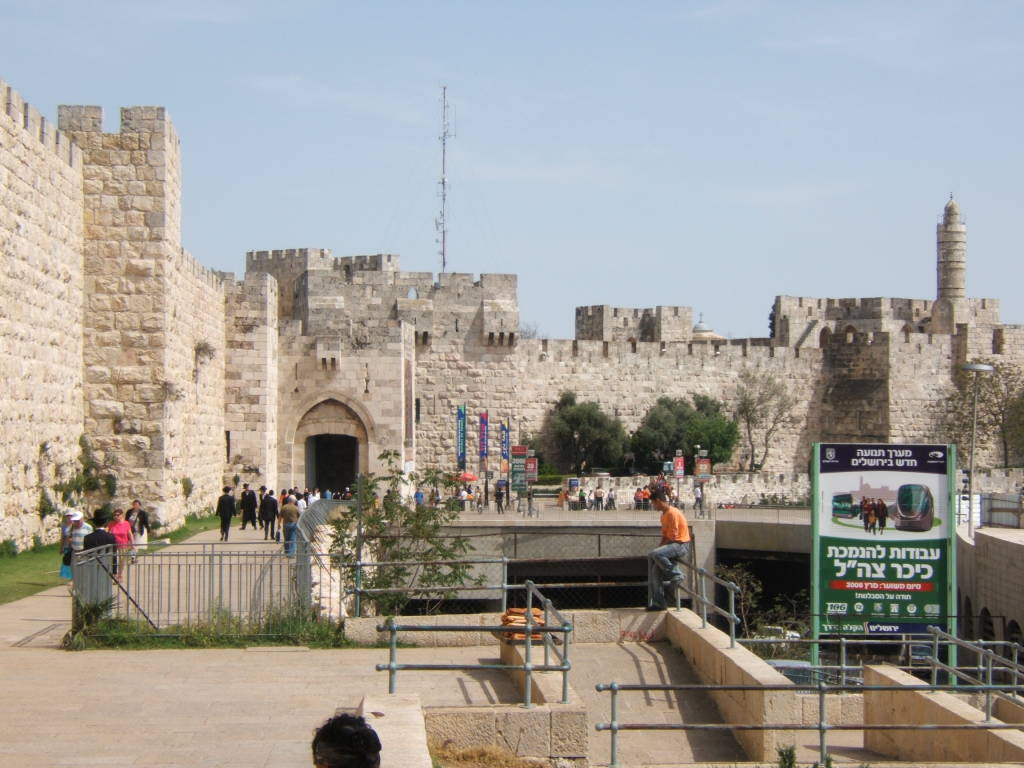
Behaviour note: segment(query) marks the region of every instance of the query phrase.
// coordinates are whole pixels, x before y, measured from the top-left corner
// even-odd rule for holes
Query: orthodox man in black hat
[[[235,500],[231,492],[232,488],[226,485],[223,489],[223,494],[218,500],[216,513],[220,519],[220,530],[221,536],[220,540],[226,542],[229,534],[231,519],[235,514]]]

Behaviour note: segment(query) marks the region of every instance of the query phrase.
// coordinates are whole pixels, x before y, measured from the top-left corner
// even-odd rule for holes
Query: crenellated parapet
[[[80,171],[82,166],[81,153],[68,135],[50,122],[24,99],[12,86],[0,79],[0,101],[2,101],[3,113],[9,119],[15,123],[33,140],[71,167]]]
[[[612,342],[631,341],[644,342],[659,341],[672,342],[687,341],[693,337],[693,313],[691,307],[677,306],[659,306],[651,308],[626,308],[604,305],[578,306],[575,312],[575,338],[579,340],[595,340]]]

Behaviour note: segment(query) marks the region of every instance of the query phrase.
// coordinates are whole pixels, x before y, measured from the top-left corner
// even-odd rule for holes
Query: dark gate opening
[[[357,438],[345,435],[322,434],[309,437],[306,442],[307,464],[307,484],[312,488],[335,491],[354,486],[359,467],[359,444]]]

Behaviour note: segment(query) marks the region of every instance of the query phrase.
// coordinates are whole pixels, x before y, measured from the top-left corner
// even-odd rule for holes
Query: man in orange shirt
[[[683,560],[692,564],[692,544],[688,524],[685,517],[681,511],[668,503],[665,489],[659,486],[651,492],[651,502],[655,509],[661,513],[661,544],[648,554],[648,611],[659,611],[668,608],[665,593],[666,587],[672,589],[681,586],[685,583],[685,578],[679,567],[678,561]]]

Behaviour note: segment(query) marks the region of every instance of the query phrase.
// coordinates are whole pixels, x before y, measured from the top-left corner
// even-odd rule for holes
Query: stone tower
[[[942,222],[937,225],[937,299],[962,299],[966,297],[966,251],[967,239],[966,228],[961,219],[959,206],[951,196],[944,209]]]

